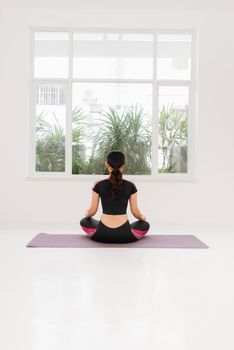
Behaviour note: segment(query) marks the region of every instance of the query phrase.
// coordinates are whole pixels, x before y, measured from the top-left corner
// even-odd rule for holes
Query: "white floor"
[[[234,350],[233,324],[234,314],[234,228],[226,226],[174,226],[151,228],[156,234],[194,234],[210,246],[210,249],[130,249],[112,248],[85,249],[25,248],[26,243],[39,232],[75,233],[81,230],[70,227],[34,225],[34,227],[0,227],[0,350],[119,350]]]

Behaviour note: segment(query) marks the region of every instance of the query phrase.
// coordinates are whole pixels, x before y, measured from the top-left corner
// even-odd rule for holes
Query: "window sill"
[[[107,174],[103,175],[64,175],[56,173],[51,174],[45,173],[43,174],[39,174],[29,175],[24,178],[28,181],[69,181],[94,182],[100,179],[107,178],[108,176]],[[197,178],[192,175],[184,174],[161,174],[156,176],[148,175],[131,175],[124,174],[125,179],[130,181],[143,182],[147,183],[148,182],[152,183],[153,182],[170,182],[168,183],[175,182],[197,182]]]

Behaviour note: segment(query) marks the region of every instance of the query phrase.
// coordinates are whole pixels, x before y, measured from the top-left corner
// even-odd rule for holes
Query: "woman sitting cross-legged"
[[[137,189],[134,183],[123,178],[122,173],[125,167],[125,157],[123,153],[118,151],[111,151],[108,156],[105,165],[109,171],[109,176],[95,183],[92,189],[92,203],[90,209],[85,213],[85,217],[80,220],[80,224],[82,228],[91,239],[99,242],[108,243],[128,243],[136,241],[142,238],[148,231],[150,226],[145,217],[139,210],[137,204]],[[130,224],[126,211],[127,209],[128,201],[129,199],[131,212],[138,220]],[[98,209],[99,201],[101,197],[101,201],[103,210],[100,221],[93,218]]]

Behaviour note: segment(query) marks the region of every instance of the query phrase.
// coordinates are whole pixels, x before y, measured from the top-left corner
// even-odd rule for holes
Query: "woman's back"
[[[122,179],[121,188],[117,195],[113,198],[112,199],[111,192],[111,186],[112,186],[111,182],[109,178],[99,181],[94,185],[93,190],[98,193],[101,199],[102,206],[103,212],[104,214],[115,215],[126,214],[127,207],[129,198],[133,193],[137,192],[137,189],[134,183],[124,179]]]
[[[101,221],[107,226],[114,228],[118,227],[125,223],[128,219],[127,211],[128,201],[130,199],[131,195],[137,192],[137,188],[133,182],[123,179],[122,180],[121,187],[119,191],[113,199],[111,193],[111,187],[112,185],[109,177],[100,181],[96,182],[92,190],[99,194],[101,200],[103,212],[101,216]]]

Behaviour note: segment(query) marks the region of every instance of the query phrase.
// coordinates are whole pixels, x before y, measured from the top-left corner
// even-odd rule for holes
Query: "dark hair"
[[[119,151],[113,151],[109,153],[107,157],[107,161],[108,163],[113,169],[110,175],[110,180],[112,184],[111,192],[112,196],[112,199],[117,195],[121,188],[121,186],[123,182],[122,176],[122,172],[119,169],[121,166],[125,164],[125,157],[123,153]]]

